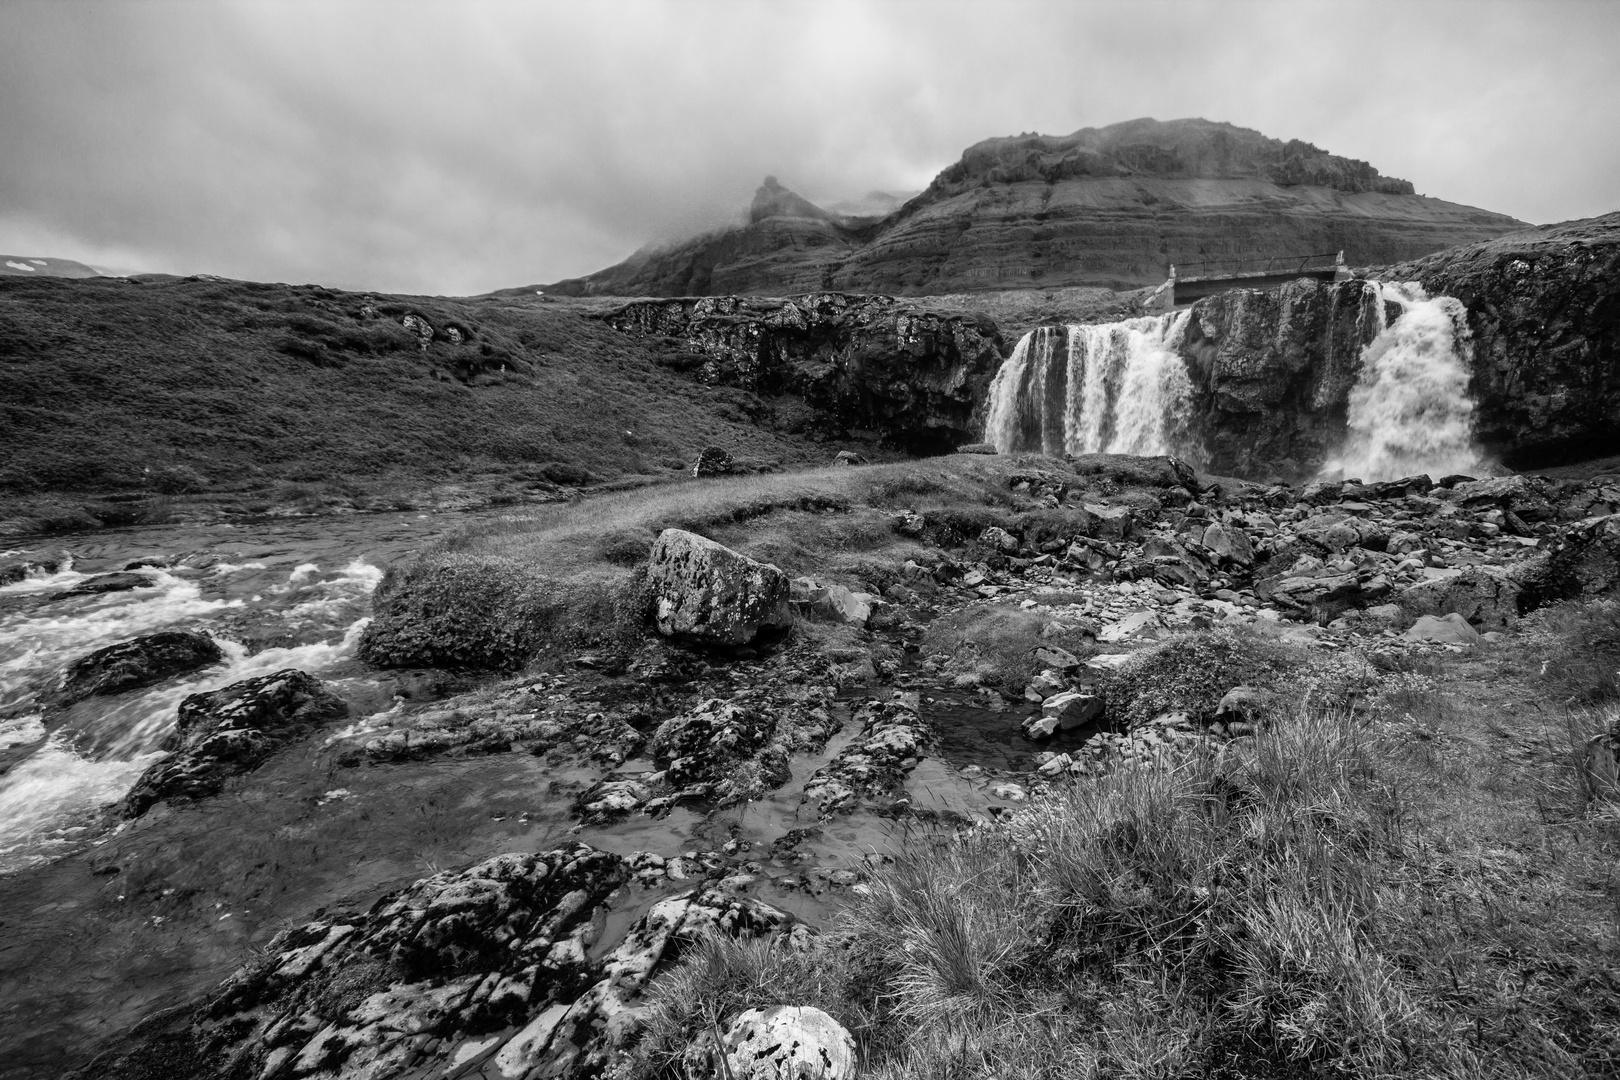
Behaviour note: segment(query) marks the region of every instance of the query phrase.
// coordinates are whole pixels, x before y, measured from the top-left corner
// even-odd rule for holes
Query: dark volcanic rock
[[[1355,265],[1380,265],[1523,228],[1513,218],[1414,194],[1410,182],[1383,176],[1366,162],[1343,158],[1301,141],[1271,139],[1256,131],[1200,119],[1140,119],[1060,136],[1026,135],[988,139],[969,148],[923,192],[881,220],[838,217],[769,181],[758,192],[748,224],[638,254],[596,274],[548,286],[550,292],[579,295],[669,296],[794,293],[822,289],[902,295],[1074,285],[1139,286],[1164,280],[1168,264],[1211,258],[1285,256],[1343,250]]]
[[[750,300],[731,296],[697,300],[637,301],[605,317],[610,325],[632,334],[684,339],[687,352],[704,358],[693,373],[705,383],[739,387],[762,395],[793,394],[803,397],[834,430],[874,430],[890,443],[918,452],[946,452],[979,436],[974,416],[1002,359],[1004,344],[994,324],[982,318],[942,315],[913,309],[889,297],[851,296],[827,293],[784,300]]]
[[[152,766],[142,775],[120,805],[122,817],[138,817],[157,802],[176,797],[200,798],[218,793],[228,777],[253,770],[272,754],[318,725],[345,714],[348,707],[319,680],[300,670],[289,669],[237,683],[210,693],[192,695],[181,702],[176,730],[164,744],[174,755]]]
[[[176,675],[196,670],[222,660],[224,655],[214,639],[203,633],[169,631],[137,638],[98,650],[74,661],[65,670],[60,688],[52,695],[53,702],[65,706],[91,696],[114,694],[155,684]]]

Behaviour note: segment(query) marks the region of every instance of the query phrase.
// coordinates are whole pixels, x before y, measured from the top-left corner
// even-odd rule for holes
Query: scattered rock
[[[64,671],[60,687],[50,696],[54,704],[65,706],[91,696],[115,694],[155,684],[176,675],[197,670],[222,660],[224,654],[211,636],[196,632],[169,631],[137,638],[98,650],[74,661]]]
[[[711,540],[683,530],[666,529],[653,545],[648,575],[654,597],[657,628],[660,634],[708,645],[739,646],[752,642],[761,632],[784,629],[792,622],[789,579],[776,567],[754,561]]]
[[[214,692],[190,695],[180,705],[176,729],[163,746],[172,756],[153,765],[140,777],[120,805],[121,816],[132,818],[142,815],[157,802],[177,797],[200,798],[219,793],[228,777],[251,771],[275,752],[317,726],[347,713],[347,706],[319,680],[300,670],[290,669],[239,682]]]
[[[835,466],[856,466],[868,464],[868,460],[860,454],[848,450],[838,451],[832,463]]]
[[[811,578],[801,577],[790,582],[790,601],[797,612],[808,618],[860,627],[866,626],[875,604],[882,602],[872,594],[852,591],[836,584],[823,584]]]
[[[1402,636],[1404,640],[1419,642],[1441,644],[1474,645],[1480,642],[1480,635],[1461,614],[1451,613],[1444,616],[1425,615],[1419,618]]]

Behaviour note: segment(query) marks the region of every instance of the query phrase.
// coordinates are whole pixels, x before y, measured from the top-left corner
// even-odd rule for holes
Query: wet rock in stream
[[[224,654],[213,638],[205,634],[187,631],[167,631],[140,637],[100,649],[74,661],[64,670],[59,688],[46,696],[55,704],[65,706],[92,696],[116,694],[153,685],[173,676],[194,671],[223,660]]]
[[[180,705],[176,729],[163,746],[173,755],[147,769],[120,803],[118,813],[125,818],[137,818],[158,802],[179,797],[200,798],[219,793],[229,777],[253,770],[269,756],[320,725],[346,714],[349,707],[318,679],[294,668],[229,685],[221,690],[188,696]]]

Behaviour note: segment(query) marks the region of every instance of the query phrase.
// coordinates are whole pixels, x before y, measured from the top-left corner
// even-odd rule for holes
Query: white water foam
[[[178,681],[96,702],[87,720],[80,705],[67,716],[73,730],[58,730],[39,748],[0,777],[0,874],[50,860],[81,840],[87,827],[99,820],[100,808],[119,799],[150,764],[164,756],[160,748],[174,728],[179,704],[188,696],[291,667],[319,674],[352,657],[370,617],[354,618],[382,576],[381,569],[357,559],[324,581],[314,563],[300,566],[275,590],[277,609],[266,613],[302,636],[322,635],[325,640],[265,649],[250,656],[245,645],[220,638],[225,661]],[[40,604],[0,619],[0,703],[19,713],[0,724],[0,746],[26,745],[46,738],[43,717],[29,706],[33,691],[73,659],[110,644],[165,629],[207,630],[209,619],[241,610],[248,602],[239,598],[204,599],[196,582],[154,569],[152,586],[127,592]],[[52,593],[71,587],[88,576],[70,570],[26,579],[3,590],[15,594]]]
[[[1003,453],[1032,450],[1050,453],[1194,454],[1189,429],[1193,386],[1178,349],[1191,312],[1187,311],[1104,324],[1067,326],[1060,356],[1056,331],[1042,327],[1023,336],[992,382],[985,437]]]
[[[1472,438],[1474,404],[1468,394],[1471,342],[1463,304],[1447,296],[1430,298],[1417,283],[1370,282],[1366,285],[1377,314],[1378,335],[1362,351],[1360,376],[1349,397],[1348,438],[1340,457],[1324,466],[1322,474],[1374,482],[1425,473],[1437,479],[1446,474],[1482,472],[1481,455]],[[1386,322],[1386,302],[1397,305],[1401,311],[1393,323]]]

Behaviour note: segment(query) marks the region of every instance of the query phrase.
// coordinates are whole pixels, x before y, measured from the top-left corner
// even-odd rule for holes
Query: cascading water
[[[1057,329],[1043,327],[1024,335],[997,374],[990,391],[985,438],[1002,452],[1039,451],[1047,454],[1104,452],[1146,455],[1188,452],[1192,383],[1177,350],[1191,312],[1182,312],[1098,325],[1069,325],[1061,338]]]
[[[1324,465],[1322,475],[1350,477],[1372,482],[1425,473],[1435,476],[1481,472],[1480,454],[1472,439],[1473,403],[1468,394],[1471,342],[1463,304],[1450,296],[1430,298],[1417,283],[1368,282],[1366,286],[1377,314],[1378,335],[1362,350],[1360,375],[1348,398],[1348,437],[1340,457]],[[1394,323],[1387,320],[1387,303],[1400,308]]]
[[[146,768],[161,757],[164,740],[173,729],[179,703],[187,696],[290,667],[328,676],[354,653],[381,570],[358,557],[332,572],[306,562],[288,571],[285,556],[266,563],[214,561],[204,568],[147,569],[151,585],[130,592],[63,600],[56,596],[90,576],[73,568],[33,576],[0,588],[0,873],[12,872],[64,854],[91,836],[103,806],[121,797]],[[45,714],[36,697],[70,660],[109,644],[176,627],[213,631],[226,657],[221,664],[148,689],[79,703],[57,718]],[[226,635],[257,626],[284,640],[255,652]]]

